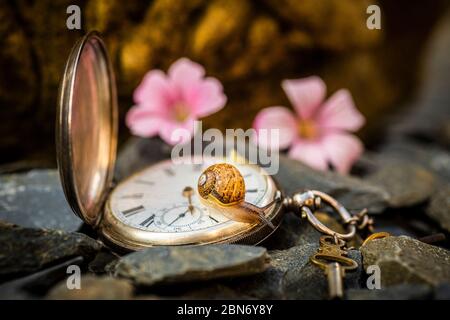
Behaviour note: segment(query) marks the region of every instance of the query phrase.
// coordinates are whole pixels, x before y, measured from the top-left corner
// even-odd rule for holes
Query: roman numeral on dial
[[[165,168],[164,171],[166,174],[166,175],[171,176],[175,176],[175,171],[174,173],[173,169],[169,168]]]
[[[141,212],[145,210],[145,208],[141,205],[139,206],[122,211],[122,214],[126,217],[128,218],[129,217]]]
[[[150,181],[142,180],[136,180],[135,183],[140,184],[152,186],[154,185],[154,182]]]
[[[148,227],[154,222],[155,214],[152,214],[152,215],[140,223],[140,225],[144,227]]]
[[[137,194],[133,194],[125,195],[121,196],[121,199],[140,199],[142,198],[144,194],[142,193],[135,193]]]

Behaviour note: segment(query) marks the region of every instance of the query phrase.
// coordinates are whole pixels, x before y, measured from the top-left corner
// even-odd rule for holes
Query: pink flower
[[[216,79],[209,77],[205,79],[205,71],[202,66],[186,58],[181,58],[172,64],[166,76],[161,70],[152,70],[148,72],[134,92],[133,98],[136,105],[129,110],[126,116],[126,124],[134,135],[145,137],[150,137],[158,135],[167,143],[171,145],[185,142],[193,136],[195,130],[194,125],[195,120],[212,114],[223,108],[227,99],[223,92],[222,84]],[[176,129],[186,129],[189,135],[177,141],[172,135]]]
[[[326,93],[326,85],[319,77],[313,76],[307,78],[292,80],[283,80],[282,86],[289,99],[294,107],[296,115],[285,107],[278,106],[266,108],[260,111],[254,121],[253,126],[257,131],[256,139],[259,145],[266,148],[277,148],[284,149],[290,147],[288,155],[316,169],[327,170],[330,163],[340,173],[348,173],[352,165],[359,157],[363,150],[363,144],[358,138],[350,133],[358,130],[365,124],[365,117],[356,109],[349,90],[342,89],[333,94],[328,100],[324,101]],[[277,144],[273,144],[260,133],[260,129],[273,129],[279,129],[280,139]]]

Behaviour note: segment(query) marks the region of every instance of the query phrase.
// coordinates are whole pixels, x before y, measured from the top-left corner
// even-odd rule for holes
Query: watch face
[[[197,181],[203,170],[215,163],[224,161],[213,158],[207,158],[200,164],[175,164],[169,160],[154,165],[132,176],[117,186],[110,195],[105,216],[108,227],[105,231],[106,236],[118,244],[130,247],[136,246],[194,244],[221,242],[230,242],[234,239],[246,236],[251,230],[261,226],[258,222],[253,224],[239,222],[229,219],[215,209],[204,205],[200,200],[197,191]],[[277,190],[274,181],[257,166],[249,165],[235,165],[244,177],[246,189],[245,201],[258,206],[263,206],[271,202],[274,198]],[[267,219],[274,219],[274,210],[267,211]]]

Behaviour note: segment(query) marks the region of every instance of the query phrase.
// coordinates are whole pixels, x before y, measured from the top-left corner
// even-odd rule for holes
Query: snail
[[[209,166],[200,176],[198,180],[198,191],[201,201],[206,205],[214,208],[230,219],[241,222],[250,223],[261,221],[275,229],[271,221],[266,218],[265,213],[278,199],[275,200],[263,207],[259,207],[245,201],[245,182],[241,174],[237,168],[232,165],[224,163]]]

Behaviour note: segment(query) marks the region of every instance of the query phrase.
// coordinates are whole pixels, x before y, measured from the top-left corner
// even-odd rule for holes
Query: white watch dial
[[[201,165],[193,164],[174,165],[171,161],[163,162],[148,168],[136,174],[117,186],[112,193],[109,203],[113,215],[128,226],[146,231],[157,233],[178,233],[215,229],[235,223],[240,224],[240,222],[232,221],[225,217],[221,213],[203,205],[199,200],[197,189],[197,180],[203,170],[213,163],[222,162],[216,159],[209,159]],[[262,206],[270,202],[273,196],[273,190],[270,190],[267,178],[258,166],[244,165],[235,165],[244,177],[246,188],[245,200],[255,205]],[[193,191],[190,197],[183,193],[186,187],[190,187]]]

